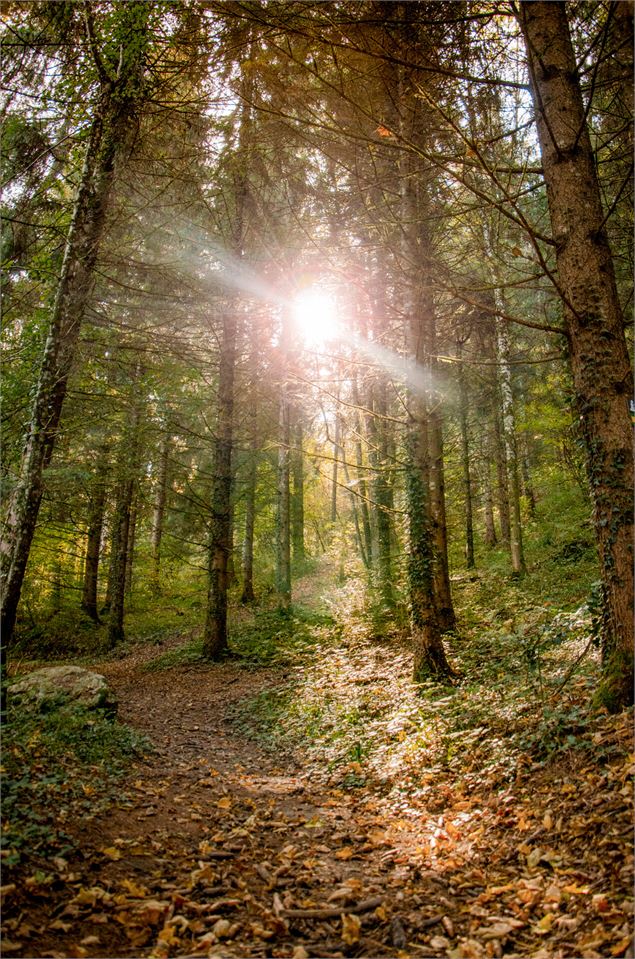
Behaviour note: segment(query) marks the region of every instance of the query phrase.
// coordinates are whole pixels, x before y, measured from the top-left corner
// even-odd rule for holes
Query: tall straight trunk
[[[605,605],[603,656],[603,682],[598,698],[610,709],[619,709],[633,702],[633,441],[628,406],[632,385],[632,376],[596,170],[564,4],[544,0],[540,3],[520,2],[519,17],[526,43],[532,92],[550,213],[576,400],[586,446]]]
[[[213,452],[213,474],[210,509],[211,514],[208,547],[208,593],[203,638],[204,656],[213,661],[220,659],[227,649],[228,573],[233,544],[232,467],[234,435],[234,393],[239,325],[235,306],[229,305],[223,313],[219,351],[218,398],[216,430]],[[251,135],[252,131],[251,99],[253,75],[243,73],[237,147],[229,163],[233,176],[234,193],[232,198],[234,205],[230,251],[238,262],[243,257],[248,214]]]
[[[470,460],[470,439],[468,417],[468,392],[465,373],[464,363],[461,357],[461,344],[457,344],[457,353],[459,361],[459,417],[461,441],[461,457],[465,503],[465,547],[466,569],[473,569],[475,565],[473,517],[473,506],[472,483]]]
[[[408,551],[408,581],[411,630],[414,656],[413,667],[413,678],[417,683],[431,677],[443,680],[451,675],[452,671],[444,651],[434,594],[434,562],[431,531],[430,508],[426,478],[428,470],[423,425],[426,414],[423,401],[412,398],[407,440],[406,482],[409,542]]]
[[[500,392],[498,388],[498,378],[496,378],[496,387],[492,397],[491,424],[491,446],[493,450],[496,469],[497,484],[496,489],[496,503],[498,511],[500,530],[500,538],[503,543],[510,544],[510,517],[509,484],[501,418],[500,401]]]
[[[303,426],[298,414],[298,418],[293,431],[294,435],[294,447],[291,459],[291,466],[293,485],[291,497],[291,529],[293,561],[298,564],[302,564],[305,559],[304,526],[304,479]]]
[[[276,553],[276,585],[278,608],[285,610],[291,606],[291,553],[290,530],[290,412],[285,368],[283,375],[279,405],[279,425],[277,479]]]
[[[383,610],[388,613],[394,606],[392,549],[391,548],[391,492],[387,474],[389,464],[385,417],[387,413],[386,383],[380,375],[372,386],[372,396],[370,406],[372,412],[367,419],[367,430],[370,442],[370,462],[373,469],[373,514],[376,533],[376,566],[378,578],[378,587]]]
[[[131,596],[133,585],[134,565],[136,544],[139,498],[137,485],[135,482],[135,487],[133,491],[133,497],[131,505],[130,514],[127,552],[126,557],[125,591],[127,596]]]
[[[160,591],[161,552],[168,488],[168,471],[170,448],[170,435],[165,429],[162,434],[157,467],[155,494],[152,519],[151,540],[152,563],[151,576],[151,590],[157,595]]]
[[[429,451],[430,503],[434,552],[434,591],[437,605],[439,624],[443,632],[454,628],[456,621],[451,592],[447,540],[447,524],[445,498],[445,478],[442,422],[440,414],[436,407],[429,411]]]
[[[484,515],[484,536],[485,544],[490,548],[496,545],[497,541],[494,513],[494,501],[491,466],[493,456],[492,451],[492,432],[490,423],[486,423],[484,440],[482,437],[482,450],[481,454],[482,468],[482,491]]]
[[[126,150],[144,65],[148,5],[130,2],[120,14],[122,22],[129,20],[128,28],[123,30],[119,73],[116,79],[104,82],[92,119],[81,177],[76,196],[48,331],[27,437],[21,461],[19,477],[13,490],[0,546],[0,575],[2,586],[0,621],[4,649],[11,644],[21,591],[43,493],[43,476],[52,456],[85,308],[91,294],[95,264],[104,228],[117,159]]]
[[[362,528],[360,522],[358,503],[358,498],[352,488],[347,464],[344,460],[342,464],[346,484],[350,491],[350,499],[357,544],[359,553],[363,563],[364,567],[369,568],[369,559],[366,552],[364,539],[362,533]]]
[[[227,648],[228,563],[231,546],[231,510],[234,394],[237,336],[237,320],[231,308],[223,313],[220,347],[218,390],[218,402],[210,510],[211,514],[208,553],[208,590],[206,614],[203,636],[204,655],[212,661],[220,659]]]
[[[108,642],[109,648],[113,649],[125,640],[124,620],[127,570],[129,560],[131,513],[138,476],[139,462],[141,409],[137,402],[134,407],[130,423],[123,436],[119,464],[120,479],[117,488],[117,495],[112,527],[111,559],[109,577]]]
[[[254,427],[252,434],[245,487],[245,525],[242,560],[243,572],[243,585],[241,597],[241,603],[246,604],[253,603],[255,599],[253,583],[254,567],[254,548],[258,459],[258,442],[256,432]]]
[[[341,455],[340,443],[341,429],[341,424],[339,412],[339,388],[338,388],[336,401],[338,405],[335,412],[334,434],[333,445],[332,479],[331,486],[331,500],[330,517],[331,523],[335,524],[338,514],[338,477],[339,463]]]
[[[520,454],[521,476],[523,493],[527,506],[529,516],[533,518],[536,513],[536,496],[531,476],[529,450],[526,434],[523,433],[520,438]]]
[[[499,364],[499,380],[500,386],[502,438],[509,489],[510,555],[513,576],[520,577],[526,572],[522,539],[520,475],[518,460],[514,405],[511,380],[509,333],[506,323],[499,319],[497,326],[497,352]],[[498,304],[502,302],[498,289],[496,295]]]
[[[100,621],[97,604],[98,598],[98,584],[101,546],[107,490],[107,461],[105,447],[99,451],[92,487],[89,515],[81,605],[81,609],[92,619],[96,622]]]
[[[363,533],[363,548],[362,555],[366,556],[365,565],[369,568],[372,561],[372,532],[368,500],[368,489],[364,467],[362,443],[362,420],[359,412],[360,400],[356,373],[354,373],[352,383],[352,398],[356,407],[355,414],[355,440],[354,444],[355,454],[357,488],[359,492],[359,508],[361,516],[361,522]]]

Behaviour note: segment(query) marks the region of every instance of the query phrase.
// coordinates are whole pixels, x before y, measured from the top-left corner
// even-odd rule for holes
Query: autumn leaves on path
[[[335,955],[354,947],[366,954],[395,953],[407,943],[399,913],[404,875],[386,835],[382,812],[357,816],[353,797],[317,792],[290,760],[279,763],[233,733],[224,716],[231,704],[257,691],[271,676],[230,666],[129,675],[122,663],[105,670],[121,701],[121,718],[149,734],[156,751],[137,769],[121,803],[100,820],[75,824],[74,833],[82,849],[83,863],[67,872],[64,892],[31,955],[92,956],[278,955],[282,956]],[[451,922],[443,909],[442,883],[420,917],[424,927]],[[417,949],[417,954],[432,955],[434,950]]]
[[[120,719],[147,735],[155,748],[132,771],[109,810],[74,822],[70,831],[75,842],[71,852],[23,867],[28,870],[7,888],[5,957],[155,957],[159,959],[255,957],[446,957],[450,959],[621,957],[630,955],[632,902],[630,716],[600,718],[590,728],[586,752],[572,748],[557,761],[540,766],[521,756],[512,777],[480,767],[477,746],[463,733],[465,761],[425,769],[419,748],[416,781],[407,786],[404,768],[394,782],[369,776],[348,787],[342,772],[314,759],[307,741],[294,753],[266,751],[238,733],[236,708],[287,683],[290,675],[270,669],[249,669],[235,663],[145,671],[151,648],[100,666],[120,698]],[[351,703],[357,683],[368,694],[365,671],[355,663],[345,689]],[[404,736],[388,722],[386,748]]]

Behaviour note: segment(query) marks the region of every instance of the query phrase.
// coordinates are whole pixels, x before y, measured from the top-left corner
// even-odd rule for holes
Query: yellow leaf
[[[360,917],[349,914],[342,914],[341,918],[342,922],[342,939],[346,945],[352,945],[359,941],[362,923]]]
[[[231,797],[225,796],[218,800],[216,804],[218,808],[224,810],[230,810],[232,803]]]
[[[630,935],[624,938],[611,949],[611,955],[614,957],[619,957],[623,956],[631,944],[631,939]]]
[[[166,923],[158,935],[158,940],[166,945],[175,946],[179,945],[180,941],[179,937],[175,933],[174,927],[167,923]]]
[[[543,935],[547,934],[550,930],[555,918],[554,913],[550,912],[545,914],[539,922],[533,926],[533,930],[536,934]]]
[[[110,859],[114,861],[120,860],[122,858],[122,854],[121,850],[113,846],[105,848],[99,850],[103,855]]]
[[[348,860],[352,858],[354,854],[354,850],[350,847],[345,847],[335,852],[335,858],[342,860]]]
[[[148,890],[145,886],[137,885],[133,880],[125,879],[121,881],[121,885],[129,894],[133,898],[137,898],[144,899],[148,894]]]

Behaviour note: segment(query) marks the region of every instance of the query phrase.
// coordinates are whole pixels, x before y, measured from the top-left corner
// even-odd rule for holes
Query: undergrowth
[[[3,734],[2,856],[5,866],[17,865],[23,858],[62,856],[71,849],[71,840],[64,826],[78,817],[93,817],[118,795],[118,783],[130,763],[151,749],[148,740],[126,725],[109,719],[97,712],[65,706],[42,714],[10,705]]]
[[[239,729],[271,749],[302,748],[303,757],[313,762],[315,772],[348,789],[374,782],[387,790],[418,791],[444,774],[505,780],[514,777],[520,764],[546,764],[558,755],[593,748],[594,718],[588,705],[599,673],[599,655],[593,591],[587,604],[568,612],[538,603],[532,589],[519,596],[511,582],[499,589],[497,610],[482,605],[480,577],[469,577],[457,583],[456,595],[461,598],[459,632],[446,638],[448,652],[461,677],[457,685],[413,684],[411,680],[411,654],[402,636],[378,642],[364,617],[359,599],[364,585],[351,579],[331,595],[330,610],[338,617],[340,629],[322,632],[291,669],[285,685],[264,691],[234,708],[234,721]]]
[[[328,614],[316,612],[296,604],[292,609],[285,611],[277,609],[257,609],[240,617],[234,616],[229,629],[229,647],[227,655],[237,659],[247,666],[283,666],[296,661],[312,651],[321,636],[331,634],[336,627],[333,620]],[[205,662],[202,638],[196,638],[181,646],[168,650],[145,666],[149,672]]]

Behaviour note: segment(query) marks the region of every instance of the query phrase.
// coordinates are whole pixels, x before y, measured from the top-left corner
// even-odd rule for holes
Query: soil
[[[280,682],[280,674],[267,669],[249,670],[234,663],[144,672],[142,653],[101,668],[120,699],[119,718],[147,734],[155,748],[123,784],[121,800],[101,815],[72,824],[79,851],[69,862],[59,861],[56,883],[39,896],[37,885],[9,896],[12,934],[5,952],[26,957],[210,956],[215,957],[447,956],[453,947],[456,957],[583,955],[568,950],[586,927],[591,938],[597,924],[614,923],[612,950],[623,935],[627,918],[612,901],[581,918],[575,911],[577,901],[598,891],[581,884],[592,880],[581,857],[576,868],[565,869],[565,892],[551,893],[571,900],[570,926],[552,926],[549,909],[531,913],[550,891],[542,872],[558,870],[554,859],[525,865],[524,851],[531,857],[536,840],[500,798],[477,796],[455,802],[455,823],[476,807],[483,853],[453,858],[427,869],[419,844],[421,830],[433,819],[441,844],[456,841],[449,824],[444,834],[443,806],[453,800],[447,790],[439,796],[440,812],[406,816],[377,792],[333,789],[296,755],[273,755],[239,734],[230,716],[234,704]],[[628,895],[628,870],[615,868],[616,900]],[[528,801],[535,804],[554,782],[535,782]],[[613,820],[620,836],[628,826],[625,801]],[[553,934],[551,951],[540,951],[546,936]],[[531,951],[523,951],[523,935],[532,939]],[[551,919],[562,917],[558,898]],[[482,868],[486,853],[492,869]],[[598,955],[591,941],[587,955]]]

